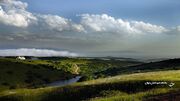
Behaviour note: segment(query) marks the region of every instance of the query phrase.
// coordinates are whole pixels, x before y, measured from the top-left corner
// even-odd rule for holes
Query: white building
[[[26,58],[22,56],[19,56],[15,59],[20,60],[26,60]]]

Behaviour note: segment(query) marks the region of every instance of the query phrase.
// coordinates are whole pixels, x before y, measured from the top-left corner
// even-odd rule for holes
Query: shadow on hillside
[[[133,66],[129,66],[122,68],[110,68],[104,71],[94,73],[97,75],[113,76],[123,74],[141,73],[146,72],[159,71],[174,70],[180,70],[180,59],[170,59],[168,60],[167,60],[156,62],[145,63],[143,64]]]
[[[101,95],[103,91],[117,91],[128,94],[133,94],[135,93],[147,91],[156,88],[162,88],[169,87],[166,85],[148,85],[150,86],[145,85],[146,82],[150,82],[149,80],[145,81],[141,80],[143,81],[129,81],[123,82],[125,81],[117,82],[105,83],[101,84],[97,84],[91,85],[93,84],[88,85],[70,86],[68,86],[60,87],[55,90],[44,94],[39,96],[39,99],[41,99],[41,101],[77,101],[86,100],[92,98],[98,97],[102,97],[102,95]],[[10,96],[5,96],[0,98],[0,101],[26,101],[27,98],[25,96],[21,95],[8,95]],[[28,98],[31,98],[31,95],[28,95]],[[35,100],[33,100],[28,99],[28,100],[33,101]],[[164,82],[162,81],[156,81],[159,82]],[[178,81],[177,83],[179,83]],[[32,98],[33,99],[33,95]]]
[[[144,101],[180,101],[180,89],[179,91],[166,93],[167,94],[162,94],[154,96],[151,96],[143,100]]]
[[[80,86],[72,87],[74,86],[64,87],[60,88],[55,91],[49,93],[42,101],[74,101],[86,100],[87,99],[96,97],[100,97],[100,93],[103,91],[111,91],[113,90],[122,92],[130,94],[140,92],[146,91],[154,88],[158,88],[167,87],[164,85],[165,86],[161,85],[162,86],[156,85],[148,86],[144,84],[147,81],[129,81],[127,82],[122,82],[112,83],[102,84],[92,85]]]

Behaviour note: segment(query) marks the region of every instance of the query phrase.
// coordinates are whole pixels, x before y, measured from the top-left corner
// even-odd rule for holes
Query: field
[[[60,80],[66,80],[72,78],[76,76],[81,75],[82,77],[81,81],[83,81],[98,78],[94,74],[99,71],[99,72],[108,69],[108,68],[125,66],[138,64],[140,62],[136,62],[126,61],[127,62],[121,61],[113,61],[106,62],[103,60],[94,60],[67,58],[58,58],[58,60],[54,60],[54,58],[47,59],[43,60],[34,60],[28,59],[24,61],[21,60],[17,60],[13,58],[1,58],[0,61],[0,91],[6,90],[7,89],[26,88],[35,88],[45,86],[45,84]]]
[[[42,86],[47,83],[58,80],[64,80],[70,78],[72,78],[74,75],[70,73],[62,71],[63,70],[57,70],[48,65],[48,63],[44,61],[43,62],[38,61],[32,62],[15,60],[11,59],[0,59],[0,91],[8,89],[24,88],[28,88]]]
[[[147,73],[138,73],[134,74],[117,76],[108,78],[94,80],[82,82],[62,87],[50,87],[46,88],[30,89],[6,90],[8,91],[1,92],[1,95],[0,100],[3,101],[11,100],[16,101],[68,101],[78,101],[82,100],[99,101],[132,101],[132,100],[136,101],[140,101],[151,96],[161,94],[165,94],[169,92],[178,92],[180,85],[177,81],[180,81],[180,69],[175,71],[151,72]],[[152,86],[146,86],[143,84],[147,81],[164,81],[169,82],[171,81],[176,83],[174,87],[172,88],[171,89],[168,85]]]
[[[0,59],[0,97],[0,101],[151,101],[155,100],[160,101],[164,99],[174,101],[179,101],[180,91],[180,59],[174,59],[157,62],[149,63],[145,63],[134,61],[124,61],[112,59],[108,60],[98,59],[72,58],[63,58],[42,58],[39,60],[30,60],[30,59],[23,61],[10,58],[4,58]],[[46,87],[44,84],[59,80],[65,80],[76,76],[82,76],[79,82],[64,86],[60,87]],[[147,84],[152,82],[160,83],[162,84]],[[174,85],[171,86],[172,82]]]

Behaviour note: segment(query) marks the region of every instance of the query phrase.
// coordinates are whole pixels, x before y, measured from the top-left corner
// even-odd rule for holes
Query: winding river
[[[52,86],[50,87],[55,86],[63,86],[71,84],[76,82],[82,77],[80,76],[76,76],[76,77],[71,79],[62,81],[63,80],[59,81],[56,81],[49,84],[46,85],[48,86]]]

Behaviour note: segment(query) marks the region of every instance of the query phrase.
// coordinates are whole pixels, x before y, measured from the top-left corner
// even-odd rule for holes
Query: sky
[[[180,11],[179,13],[180,5],[180,0],[107,0],[38,0],[0,0],[0,55],[3,56],[15,55],[17,56],[21,55],[46,56],[107,56],[130,57],[134,58],[141,57],[163,58],[172,57],[170,58],[180,57]]]

